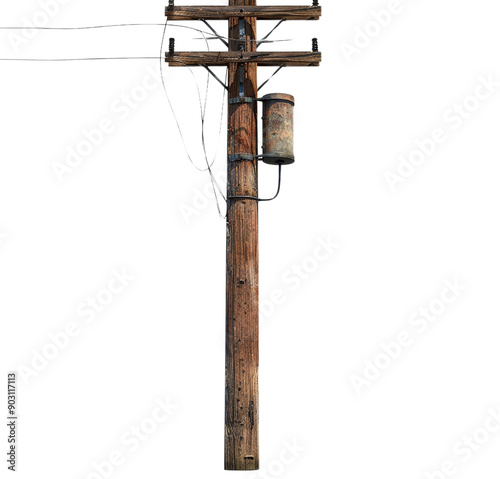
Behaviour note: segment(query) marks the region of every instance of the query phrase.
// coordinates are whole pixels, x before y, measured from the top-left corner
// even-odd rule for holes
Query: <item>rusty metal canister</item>
[[[262,98],[263,104],[263,153],[262,158],[265,163],[275,165],[286,165],[294,162],[294,138],[293,127],[294,105],[294,99],[293,95],[275,93],[266,95]]]

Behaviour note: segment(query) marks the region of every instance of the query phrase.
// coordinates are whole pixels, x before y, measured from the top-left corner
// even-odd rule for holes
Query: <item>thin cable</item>
[[[158,57],[148,56],[142,57],[100,57],[78,58],[15,58],[0,58],[0,61],[30,62],[64,62],[87,61],[115,60],[147,60],[158,59]]]
[[[174,108],[167,89],[164,76],[163,63],[163,49],[168,21],[168,17],[164,25],[164,29],[161,43],[160,64],[160,70],[163,89],[164,91],[175,121],[180,136],[187,156],[191,163],[197,170],[202,172],[208,170],[205,168],[201,168],[196,165],[190,154],[179,122]],[[188,68],[195,79],[194,73],[190,67],[183,62],[179,62],[184,64]],[[199,90],[198,86],[197,87],[199,96],[200,98]]]
[[[207,71],[206,91],[205,92],[205,100],[202,117],[203,123],[204,124],[208,99],[208,94],[210,82],[210,75]],[[208,43],[205,38],[205,42],[208,50],[210,50]],[[202,132],[204,131],[202,128]]]
[[[267,199],[259,199],[258,201],[264,202],[269,201],[271,201],[277,198],[280,192],[281,184],[282,170],[282,166],[280,163],[279,166],[278,186],[277,191],[274,197]]]
[[[208,96],[208,91],[210,76],[207,72],[207,85],[205,95],[205,102],[203,105],[200,89],[196,77],[192,68],[184,63],[181,62],[188,68],[195,82],[198,95],[200,109],[201,123],[201,136],[202,146],[207,167],[205,171],[208,171],[210,176],[219,215],[221,219],[226,218],[222,214],[217,193],[217,189],[224,200],[227,201],[224,194],[213,173],[212,168],[216,158],[216,155],[210,164],[209,161],[206,146],[204,129],[205,123],[205,118]],[[209,50],[208,42],[206,42],[207,49]]]
[[[211,168],[215,159],[215,155],[211,165],[208,161],[206,150],[204,143],[204,134],[203,129],[206,105],[204,110],[202,103],[200,90],[193,71],[189,66],[185,65],[189,70],[195,80],[200,106],[202,122],[202,140],[205,158],[207,164],[207,168],[199,168],[194,162],[187,147],[181,127],[171,101],[168,92],[165,81],[163,70],[163,51],[166,34],[168,23],[168,17],[164,25],[160,49],[160,69],[162,84],[164,91],[175,121],[186,153],[192,165],[199,171],[208,171],[209,173],[216,200],[219,215],[221,218],[225,218],[221,212],[216,189],[218,189],[225,201],[227,201],[222,192],[220,187],[216,181]],[[219,135],[222,131],[222,119],[221,121]],[[207,73],[208,81],[210,76]],[[225,89],[224,91],[224,98],[225,96]],[[221,119],[223,114],[221,113]]]
[[[212,31],[215,36],[214,38],[218,39],[228,48],[229,48],[229,44],[226,40],[222,39],[219,33],[209,24],[207,20],[203,19],[201,21]],[[205,36],[205,41],[207,40]]]
[[[125,23],[123,24],[115,24],[91,26],[73,27],[38,27],[0,26],[0,30],[62,30],[64,31],[79,30],[104,29],[105,28],[133,27],[148,26],[157,26],[164,27],[164,23]],[[208,35],[207,39],[220,39],[237,41],[241,39],[225,37],[218,34],[212,37],[211,33],[197,28],[184,25],[179,25],[171,24],[170,27],[177,28],[187,29]],[[290,41],[292,40],[278,40],[270,41],[268,42]],[[254,42],[259,42],[265,40],[247,40]]]
[[[164,23],[129,23],[125,24],[116,24],[102,25],[92,26],[70,27],[37,27],[33,26],[31,27],[27,26],[23,27],[16,26],[12,27],[8,26],[0,26],[0,30],[85,30],[92,29],[113,28],[117,27],[146,26],[164,26]]]
[[[166,97],[175,120],[178,131],[180,136],[187,156],[190,161],[195,168],[199,171],[206,171],[206,169],[200,168],[196,165],[191,156],[187,147],[185,139],[179,122],[169,95],[167,89],[164,76],[163,65],[163,51],[166,34],[168,23],[168,17],[165,23],[161,42],[160,51],[160,71],[162,84]]]
[[[281,19],[269,33],[265,36],[263,38],[260,42],[258,42],[257,46],[260,46],[260,44],[266,42],[267,40],[272,34],[286,19]]]
[[[228,91],[229,90],[225,87],[223,91],[222,102],[220,119],[219,132],[218,137],[219,141],[217,143],[216,150],[214,156],[214,161],[218,154],[220,141],[220,138],[222,134],[223,121],[224,115],[224,108],[226,101],[226,95]],[[227,85],[228,79],[228,69],[226,69],[226,74],[225,81]]]
[[[257,42],[260,44],[259,45],[263,43],[273,43],[286,42],[290,42],[293,40],[291,39],[287,39],[271,40],[267,40],[261,39],[263,40],[249,40],[247,41]],[[232,40],[229,38],[217,35],[213,36],[207,37],[207,40],[220,40],[225,39]],[[203,40],[203,38],[199,37],[195,37],[192,39],[197,40]]]
[[[217,195],[216,186],[223,199],[227,201],[222,191],[220,186],[217,182],[211,168],[215,161],[215,157],[211,164],[209,163],[206,146],[205,137],[205,120],[208,97],[209,85],[210,79],[210,75],[207,71],[207,81],[205,95],[205,102],[203,108],[201,106],[201,96],[196,79],[194,76],[194,73],[191,68],[189,68],[195,80],[197,86],[200,104],[201,118],[201,137],[203,150],[207,166],[210,176],[215,198],[219,216],[222,219],[226,218],[222,214],[219,202]],[[208,50],[210,50],[208,42],[206,40],[206,45]]]
[[[167,27],[168,21],[167,17],[164,27],[161,43],[159,61],[160,59],[160,70],[162,85],[168,102],[171,110],[182,142],[187,156],[191,163],[197,170],[202,171],[206,171],[198,167],[194,162],[191,156],[187,147],[181,127],[174,109],[169,95],[166,87],[163,69],[163,60],[162,56]]]
[[[0,58],[0,61],[29,62],[64,62],[87,61],[118,60],[145,60],[160,59],[161,63],[163,61],[163,57],[146,56],[139,56],[137,57],[100,57],[66,58]],[[304,58],[309,57],[312,53],[305,52],[295,55],[288,55],[288,58]],[[269,55],[264,52],[252,56],[252,59],[264,58]],[[188,67],[190,66],[178,60],[174,61],[181,63]],[[281,68],[281,67],[274,73],[276,74]],[[191,58],[196,58],[193,54]],[[204,58],[200,55],[200,59]],[[162,41],[164,41],[164,37]]]
[[[242,195],[234,196],[228,196],[228,199],[248,199],[255,200],[259,202],[264,202],[271,201],[275,199],[276,199],[280,192],[281,184],[281,170],[282,164],[278,164],[279,168],[278,187],[277,192],[274,197],[267,199],[261,199],[257,197],[251,196]]]
[[[222,134],[224,111],[224,107],[226,100],[227,89],[223,89],[222,103],[219,128],[218,139],[215,153],[211,164],[213,165],[218,155],[219,149],[220,139]],[[220,187],[218,184],[216,179],[212,173],[211,169],[209,169],[212,181],[212,186],[217,183],[217,187],[227,205],[227,200],[225,196],[221,191]],[[214,189],[214,194],[216,198],[217,205],[219,217],[222,219],[227,219],[227,214],[223,216],[220,207],[215,190]],[[226,69],[226,84],[228,80],[228,69]]]

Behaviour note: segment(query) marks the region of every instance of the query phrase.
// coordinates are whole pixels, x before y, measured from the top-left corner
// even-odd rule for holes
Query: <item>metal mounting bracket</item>
[[[206,65],[201,64],[199,65],[206,69],[209,74],[213,77],[228,91],[229,91],[229,87]]]
[[[250,97],[235,97],[237,98],[230,99],[230,104],[235,104],[252,103],[256,100],[255,99]]]
[[[258,155],[246,154],[234,154],[228,156],[229,161],[234,161],[247,160],[253,160],[260,157]]]

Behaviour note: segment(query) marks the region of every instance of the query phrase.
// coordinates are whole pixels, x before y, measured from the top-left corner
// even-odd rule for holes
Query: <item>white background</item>
[[[261,316],[260,411],[262,477],[317,477],[401,479],[449,476],[431,473],[446,465],[459,479],[499,477],[499,433],[481,429],[500,404],[498,332],[500,156],[498,91],[479,101],[473,98],[481,77],[500,79],[498,7],[492,0],[461,1],[402,0],[387,26],[374,26],[372,13],[394,6],[393,1],[328,1],[321,22],[288,22],[271,37],[294,41],[267,45],[264,49],[309,50],[312,36],[318,36],[325,61],[320,68],[284,69],[261,92],[287,92],[296,95],[296,163],[284,169],[282,193],[277,201],[260,205],[261,301],[269,307]],[[19,441],[18,478],[97,479],[93,463],[103,464],[117,450],[124,462],[110,473],[109,478],[222,477],[237,473],[223,472],[225,225],[218,215],[207,176],[190,165],[162,88],[157,81],[133,109],[121,109],[124,94],[140,94],[143,81],[159,66],[153,61],[54,63],[0,63],[0,291],[2,371],[18,370]],[[73,32],[39,32],[16,50],[9,31],[0,31],[1,58],[159,55],[162,27],[130,28]],[[165,1],[69,0],[51,16],[48,27],[164,21]],[[165,70],[166,83],[194,162],[202,168],[199,109],[195,81],[187,69]],[[211,80],[206,122],[210,156],[220,147],[213,171],[219,176],[225,169],[225,124],[218,142],[222,88]],[[444,130],[447,139],[392,191],[386,179],[416,147],[416,141],[430,138],[435,127]],[[59,182],[53,168],[107,117],[115,128]],[[134,278],[88,325],[77,310],[88,297],[95,297],[123,267]],[[21,25],[42,11],[38,0],[21,0],[0,4],[1,25]],[[425,328],[414,315],[421,306],[443,307],[440,298],[448,280],[468,287]],[[75,321],[80,333],[23,381],[37,354],[51,352],[49,333],[58,334]],[[176,36],[178,50],[205,49],[196,32],[170,28],[166,37]],[[141,423],[152,430],[134,451],[119,438]],[[155,425],[150,420],[158,401],[167,398],[177,406],[165,422]],[[364,377],[366,365],[377,360],[386,368],[361,388],[353,386],[353,375]],[[261,196],[274,194],[277,171],[261,166]],[[312,259],[319,241],[333,241],[340,246],[322,263]],[[410,347],[393,347],[393,360],[379,354],[405,330],[413,341]],[[464,102],[473,109],[466,120],[451,122],[450,109]],[[269,301],[273,290],[280,290],[286,299],[273,307]],[[348,58],[342,51],[356,39],[359,49]],[[463,436],[475,437],[469,451],[464,453]],[[206,75],[195,73],[203,95]],[[2,451],[7,449],[7,428],[2,428]],[[295,267],[310,270],[299,282]],[[259,37],[275,23],[260,23]],[[259,75],[262,82],[273,70],[261,68]],[[295,443],[296,455],[282,452]],[[358,28],[371,32],[363,41]],[[225,35],[224,23],[213,23]],[[225,48],[212,40],[211,49]]]

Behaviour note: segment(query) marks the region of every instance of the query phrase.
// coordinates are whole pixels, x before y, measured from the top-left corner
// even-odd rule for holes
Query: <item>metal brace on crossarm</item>
[[[207,66],[203,64],[200,64],[200,67],[201,66],[207,70],[209,74],[213,77],[227,90],[229,90],[228,86]]]

